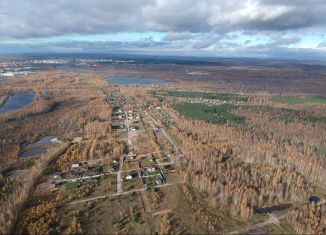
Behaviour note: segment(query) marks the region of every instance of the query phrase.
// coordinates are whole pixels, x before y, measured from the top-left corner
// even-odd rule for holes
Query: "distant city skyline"
[[[117,52],[162,55],[184,55],[230,57],[245,57],[311,59],[326,60],[326,7],[325,0],[253,0],[235,1],[205,0],[201,1],[193,0],[140,0],[134,1],[122,0],[118,1],[96,0],[45,1],[31,0],[2,0],[0,4],[0,53],[36,53],[41,52],[76,53],[99,52],[104,53]]]

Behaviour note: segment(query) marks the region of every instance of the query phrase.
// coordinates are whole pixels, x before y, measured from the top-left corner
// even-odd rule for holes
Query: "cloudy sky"
[[[232,56],[260,57],[311,58],[326,59],[326,0],[195,0],[0,0],[0,53],[35,52],[108,52],[119,51],[137,53],[187,55]]]

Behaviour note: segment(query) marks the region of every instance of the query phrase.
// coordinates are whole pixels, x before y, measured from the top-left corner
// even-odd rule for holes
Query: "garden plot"
[[[132,159],[128,156],[127,156],[124,161],[123,167],[123,171],[130,170],[137,170],[139,168],[139,164],[138,160],[134,159]]]
[[[138,138],[133,139],[133,150],[137,155],[142,154],[159,151],[159,149],[157,145],[154,140],[154,136],[150,133],[142,132],[140,132],[137,137]]]
[[[139,176],[138,171],[129,171],[131,172],[126,172],[122,175],[123,181],[122,185],[124,193],[126,191],[128,191],[138,189],[144,188],[140,177]]]

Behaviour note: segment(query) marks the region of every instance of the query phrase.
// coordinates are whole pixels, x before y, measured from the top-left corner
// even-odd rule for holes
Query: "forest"
[[[244,217],[256,215],[263,208],[279,205],[283,205],[289,202],[297,207],[291,210],[288,219],[297,233],[323,233],[325,229],[325,222],[321,211],[324,206],[314,207],[307,204],[309,196],[316,193],[316,187],[325,191],[326,168],[326,157],[324,152],[326,127],[325,110],[323,104],[317,103],[311,107],[310,103],[303,107],[291,106],[278,106],[273,99],[268,101],[269,105],[248,104],[236,107],[228,105],[208,106],[202,104],[180,103],[165,104],[164,108],[173,118],[175,125],[171,132],[181,145],[185,159],[181,164],[182,168],[181,174],[184,180],[197,189],[206,193],[214,207],[227,210],[231,215]],[[293,216],[300,213],[314,213],[314,217],[305,217],[305,221],[301,220],[301,216]],[[228,123],[245,123],[248,128],[240,129]],[[308,223],[308,227],[301,226]]]
[[[245,125],[245,117],[241,116],[238,116],[232,113],[232,110],[237,108],[237,106],[229,104],[225,104],[214,106],[210,106],[202,104],[188,103],[179,103],[174,105],[174,106],[184,117],[196,119],[206,121],[213,124],[224,124],[228,122],[234,124]]]
[[[157,93],[164,96],[182,97],[187,98],[196,98],[220,100],[231,101],[247,101],[247,98],[243,96],[237,94],[231,93],[221,93],[205,92],[185,91],[179,91],[173,90],[175,91],[158,91]]]

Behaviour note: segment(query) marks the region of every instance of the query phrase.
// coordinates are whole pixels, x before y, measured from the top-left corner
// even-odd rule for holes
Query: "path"
[[[147,188],[140,188],[142,189],[137,189],[123,192],[119,193],[109,194],[104,195],[91,198],[87,199],[80,200],[71,202],[68,204],[75,204],[87,202],[110,197],[115,197],[117,196],[130,194],[135,192],[139,192],[147,190]],[[173,185],[179,184],[182,182],[177,182],[175,183],[169,183],[162,185],[158,185],[154,187],[157,188],[165,187]]]
[[[119,167],[119,171],[117,173],[117,191],[118,193],[122,193],[122,179],[121,172],[123,165],[124,155],[122,155],[121,157],[120,155]]]
[[[119,167],[119,171],[117,173],[117,193],[119,193],[121,194],[123,190],[122,189],[122,177],[121,175],[123,167],[124,157],[125,157],[123,154],[121,157],[120,155]],[[129,129],[130,124],[129,124],[128,120],[125,120],[125,125],[127,128],[127,140],[128,152],[132,151],[132,144],[131,137]]]
[[[143,204],[145,212],[150,213],[151,213],[151,207],[146,191],[140,191],[140,193]]]
[[[172,144],[176,151],[177,153],[179,150],[179,149],[175,143],[165,131],[162,127],[161,130],[164,135],[169,141]],[[146,111],[145,112],[156,125],[159,126],[159,125],[153,117]],[[158,128],[154,128],[156,127],[152,125],[153,129],[157,129]]]
[[[100,174],[88,176],[79,177],[68,179],[60,179],[55,181],[56,184],[66,182],[72,182],[84,180],[89,179],[96,178],[100,178],[98,177],[109,175],[114,173],[108,173],[106,174]]]
[[[248,226],[244,226],[226,234],[243,234],[248,232],[248,231],[264,227],[270,224],[279,224],[279,220],[286,218],[288,216],[288,212],[285,213],[277,216],[276,216],[271,213],[268,213],[269,217],[270,218],[266,221],[262,222],[252,225]],[[319,204],[317,205],[325,204],[326,202],[325,200],[323,200],[316,204]]]
[[[159,211],[152,214],[154,216],[158,216],[171,213],[173,211],[170,209],[166,209]]]
[[[89,154],[88,155],[89,159],[87,160],[93,160],[94,158],[96,145],[97,143],[97,137],[95,137],[93,141],[89,150]]]
[[[230,235],[233,234],[244,234],[251,230],[253,230],[261,228],[266,226],[270,224],[278,224],[279,222],[279,220],[286,218],[287,214],[288,213],[286,213],[279,216],[275,216],[271,214],[269,214],[269,219],[266,221],[262,222],[249,226],[244,226],[240,228],[229,233],[225,233]]]

